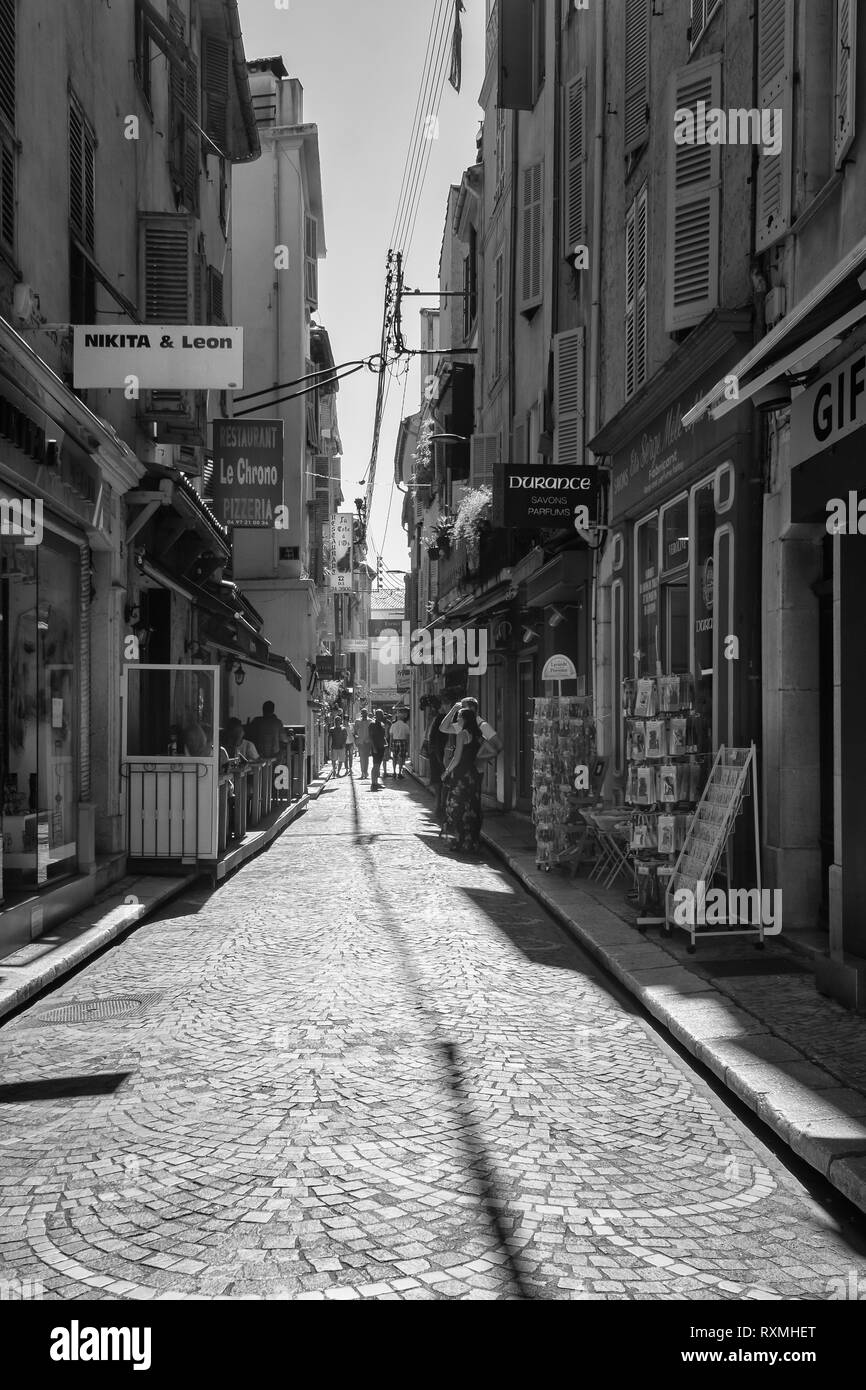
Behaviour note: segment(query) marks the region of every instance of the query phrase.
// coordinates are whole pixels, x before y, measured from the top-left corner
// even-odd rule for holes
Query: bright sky
[[[290,9],[277,9],[274,0],[239,0],[246,58],[282,55],[287,70],[304,87],[304,120],[318,124],[327,257],[319,266],[319,321],[328,328],[337,364],[379,352],[386,259],[414,117],[432,17],[439,12],[439,0],[289,0]],[[440,105],[438,137],[431,141],[430,159],[412,244],[404,269],[405,284],[415,289],[436,289],[448,189],[475,160],[475,141],[481,114],[477,99],[484,76],[485,0],[463,0],[463,84],[458,95],[446,80]],[[411,360],[404,402],[402,379],[392,381],[382,430],[370,527],[370,560],[380,548],[387,567],[408,569],[405,531],[401,527],[402,495],[393,488],[393,458],[400,418],[419,408],[420,368],[417,357]],[[343,492],[349,507],[365,492],[360,484],[370,457],[377,378],[365,370],[341,383],[337,404],[343,449]],[[403,330],[407,347],[419,347],[418,309],[435,306],[435,299],[404,299]],[[453,0],[448,0],[450,46]]]

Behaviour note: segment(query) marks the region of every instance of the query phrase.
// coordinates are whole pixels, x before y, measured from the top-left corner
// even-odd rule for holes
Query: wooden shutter
[[[16,121],[16,0],[0,0],[0,111],[14,131]]]
[[[626,226],[626,248],[625,267],[626,271],[625,360],[625,395],[628,400],[647,380],[647,317],[646,306],[647,284],[648,195],[646,183],[628,210]]]
[[[649,125],[649,88],[650,0],[626,0],[625,24],[624,95],[624,150],[626,154],[642,145],[646,139]]]
[[[857,31],[857,0],[837,0],[836,9],[835,63],[834,84],[834,160],[836,169],[840,168],[853,142],[855,125]]]
[[[758,105],[763,110],[781,111],[782,131],[781,152],[776,155],[767,155],[760,146],[757,178],[756,251],[763,251],[787,231],[790,225],[792,192],[793,75],[795,7],[786,0],[758,0]]]
[[[543,164],[540,162],[524,169],[521,182],[522,202],[521,310],[535,307],[541,302],[542,292],[542,212]]]
[[[15,149],[7,135],[3,132],[0,136],[0,240],[10,252],[14,251],[15,241]]]
[[[93,133],[75,97],[69,100],[69,216],[73,231],[90,250],[94,248],[95,220],[95,153]]]
[[[212,324],[223,325],[226,321],[224,311],[224,283],[223,276],[215,267],[207,266],[207,323]]]
[[[560,333],[554,337],[554,393],[556,416],[554,435],[554,466],[575,465],[584,463],[585,423],[584,394],[585,360],[585,330],[581,328]]]
[[[494,466],[498,459],[498,434],[472,435],[470,443],[470,484],[473,489],[483,485],[494,486]]]
[[[528,413],[524,411],[515,416],[512,434],[511,462],[521,464],[529,463],[529,444]]]
[[[585,174],[586,154],[585,141],[586,119],[586,74],[582,71],[567,87],[564,94],[564,151],[563,242],[567,253],[571,253],[576,245],[583,243],[585,215]]]
[[[317,226],[316,219],[305,213],[304,225],[305,229],[305,300],[312,309],[318,306],[317,255]]]
[[[634,354],[635,334],[636,286],[637,282],[636,265],[636,204],[632,203],[627,214],[625,240],[625,326],[624,333],[625,355],[625,396],[627,401],[633,394],[636,388],[635,358]]]
[[[202,85],[204,104],[202,125],[206,133],[222,153],[226,154],[228,139],[227,117],[229,94],[229,58],[227,44],[218,36],[205,32],[202,35]]]
[[[665,300],[666,331],[671,332],[696,325],[718,305],[720,146],[701,143],[679,145],[671,141],[668,168],[668,213]],[[674,129],[675,110],[689,108],[696,117],[697,102],[702,99],[708,108],[720,106],[721,68],[719,56],[694,64],[673,75],[671,83],[672,107],[670,114],[670,130]]]
[[[162,215],[142,215],[140,222],[140,238],[144,316],[145,322],[168,323],[196,323],[200,307],[194,304],[195,272],[194,224],[189,216],[166,214]]]
[[[533,34],[534,6],[527,0],[498,0],[499,19],[498,52],[499,67],[497,107],[515,110],[531,110],[534,104],[533,63]]]

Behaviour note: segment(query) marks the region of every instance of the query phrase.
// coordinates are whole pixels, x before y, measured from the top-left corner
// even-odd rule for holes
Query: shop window
[[[175,667],[128,666],[125,711],[125,756],[131,758],[184,758],[211,759],[214,755],[217,730],[215,725],[214,672],[204,669],[186,670]]]
[[[689,537],[689,518],[688,497],[685,493],[681,498],[662,509],[662,569],[665,574],[688,565],[690,552]]]
[[[624,768],[624,718],[622,712],[620,694],[623,679],[628,668],[625,657],[624,604],[624,583],[618,579],[613,582],[611,590],[611,636],[612,674],[613,738],[613,769],[616,776],[622,775]]]
[[[659,658],[659,587],[658,564],[658,513],[635,527],[636,578],[636,608],[637,612],[636,633],[636,647],[633,654],[636,675],[656,675]]]
[[[694,667],[696,706],[708,712],[712,704],[714,665],[714,618],[715,584],[713,550],[716,520],[713,482],[709,481],[694,489],[692,493],[694,553],[694,564],[692,572],[694,627]]]
[[[77,862],[79,659],[78,642],[78,601],[81,559],[78,548],[46,532],[37,547],[13,529],[0,536],[0,602],[2,606],[2,690],[0,694],[0,757],[2,761],[2,827],[5,875],[10,885],[39,886],[75,870]]]
[[[715,509],[718,514],[722,514],[728,511],[733,505],[735,493],[735,475],[731,463],[724,463],[718,468],[714,479],[714,497]]]

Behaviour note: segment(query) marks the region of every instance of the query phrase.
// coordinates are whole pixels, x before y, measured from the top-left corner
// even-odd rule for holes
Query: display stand
[[[699,798],[711,755],[705,748],[707,733],[702,717],[694,710],[694,683],[690,673],[623,680],[622,711],[626,718],[628,767],[625,800],[630,812],[628,852],[634,875],[639,914],[635,925],[640,932],[654,924],[671,934],[663,908],[666,883],[687,836],[690,820]]]
[[[726,900],[730,907],[730,842],[744,796],[752,792],[756,873],[759,908],[761,903],[761,868],[755,744],[747,748],[720,748],[667,887],[665,895],[665,921],[668,932],[673,924],[690,932],[689,954],[696,951],[696,936],[758,935],[757,949],[764,949],[764,923],[759,909],[757,925],[741,926],[738,920],[713,921],[721,930],[715,931],[693,919],[691,924],[675,921],[676,894],[679,889],[688,889],[694,896],[693,901],[697,908],[709,889],[723,857],[728,894]]]
[[[564,697],[560,695],[553,697],[537,697],[533,703],[533,765],[532,814],[536,835],[536,866],[548,872],[552,865],[562,867],[580,862],[588,840],[589,828],[580,813],[580,804],[586,805],[586,792],[581,796],[575,788],[575,771],[577,767],[592,768],[596,752],[596,735],[588,697]]]

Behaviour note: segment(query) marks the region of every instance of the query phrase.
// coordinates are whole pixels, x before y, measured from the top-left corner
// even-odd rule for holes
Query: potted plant
[[[432,483],[434,474],[432,450],[432,442],[434,434],[434,422],[428,418],[421,426],[416,449],[412,456],[414,464],[412,476],[412,482],[417,486],[424,486]]]
[[[427,542],[427,550],[431,557],[442,555],[446,557],[450,554],[454,539],[454,519],[449,516],[441,516],[432,524],[430,537]]]
[[[476,569],[479,564],[481,535],[489,528],[489,511],[493,499],[491,487],[483,485],[464,494],[453,523],[453,540],[462,542],[466,548],[470,569]]]

